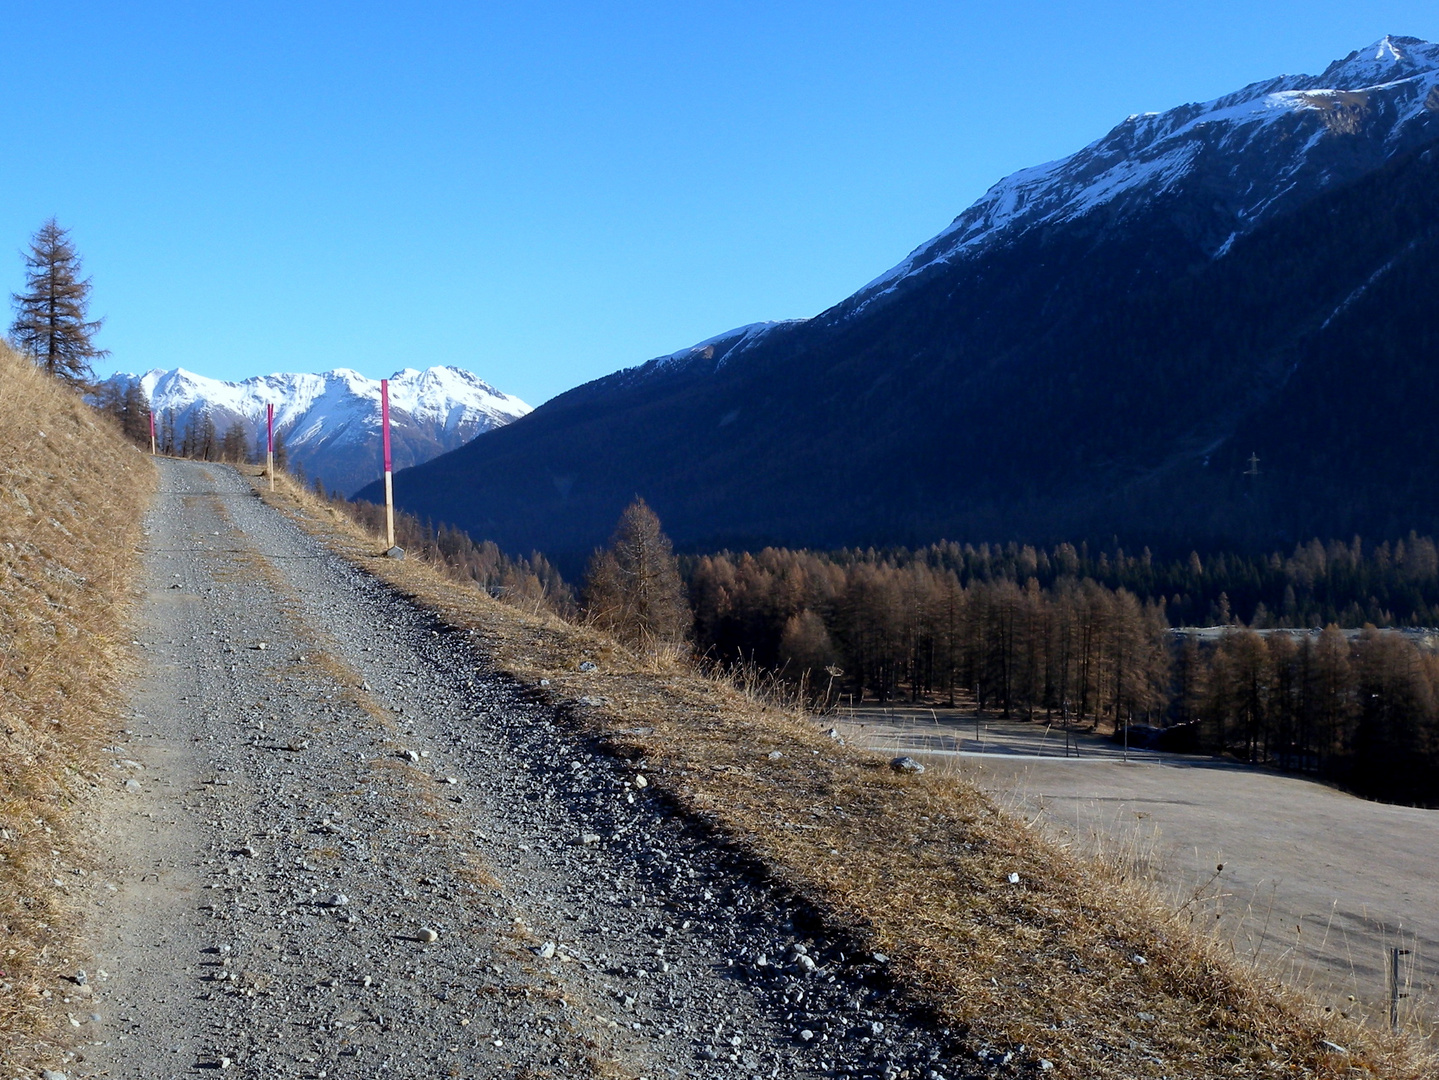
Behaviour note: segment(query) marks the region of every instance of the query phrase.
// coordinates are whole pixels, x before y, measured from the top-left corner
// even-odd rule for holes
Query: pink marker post
[[[388,380],[381,379],[382,432],[383,458],[386,505],[387,539],[387,550],[395,548],[393,504],[391,443]]]
[[[157,451],[156,440],[156,432],[153,411],[148,413],[149,429],[152,456],[155,456]]]
[[[274,492],[275,482],[274,455],[274,405],[270,402],[267,406],[267,468],[270,490]]]

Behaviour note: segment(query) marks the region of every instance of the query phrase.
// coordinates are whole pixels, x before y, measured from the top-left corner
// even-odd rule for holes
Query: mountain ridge
[[[1123,535],[1138,542],[1279,544],[1306,528],[1320,532],[1403,523],[1336,504],[1327,518],[1315,492],[1331,479],[1306,474],[1305,450],[1252,427],[1251,419],[1281,400],[1342,425],[1339,408],[1369,399],[1361,382],[1342,404],[1293,374],[1329,350],[1393,283],[1428,273],[1416,264],[1432,242],[1439,196],[1430,167],[1439,133],[1439,47],[1392,36],[1325,69],[1351,87],[1367,72],[1403,76],[1355,91],[1323,86],[1324,76],[1280,76],[1211,102],[1121,123],[1106,137],[1044,169],[1056,185],[981,244],[966,245],[952,225],[894,271],[809,320],[745,327],[568,391],[510,427],[396,478],[400,504],[518,550],[541,549],[574,569],[636,493],[653,504],[681,548],[923,543],[943,538],[1051,542]],[[1152,160],[1170,159],[1178,135],[1186,167],[1179,175],[1153,168],[1125,187],[1143,153],[1110,145],[1143,130]],[[1024,187],[1010,176],[955,221],[992,222],[996,190]],[[1439,508],[1421,499],[1408,526],[1434,532]],[[1263,482],[1237,480],[1255,450],[1265,461]],[[1287,459],[1289,503],[1265,492]],[[1430,348],[1422,319],[1408,320],[1420,357]],[[1344,478],[1358,505],[1371,497]],[[1422,385],[1426,369],[1397,376]],[[1070,218],[1056,212],[1072,203],[1084,211]],[[1374,439],[1385,429],[1365,418]]]
[[[264,446],[266,404],[275,404],[275,431],[283,437],[292,463],[331,489],[350,493],[379,474],[380,382],[345,367],[321,373],[272,373],[235,382],[215,379],[177,368],[149,370],[142,375],[119,372],[104,383],[121,394],[137,381],[151,405],[158,429],[170,425],[177,440],[185,427],[208,415],[221,435],[234,422],[243,425],[250,447]],[[389,378],[394,460],[399,468],[419,464],[531,411],[522,400],[499,391],[464,368],[446,365],[424,369],[402,368]]]

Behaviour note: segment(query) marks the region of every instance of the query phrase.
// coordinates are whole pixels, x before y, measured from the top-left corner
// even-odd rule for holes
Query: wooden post
[[[383,461],[386,505],[387,550],[394,548],[395,544],[394,529],[390,419],[388,388],[388,380],[382,378],[381,385]]]
[[[273,493],[275,486],[274,447],[273,423],[274,419],[274,408],[273,403],[267,403],[267,468],[270,489]]]
[[[156,456],[157,449],[156,442],[156,433],[153,412],[147,410],[148,414],[150,440],[152,456]]]
[[[1389,979],[1390,1001],[1389,1016],[1391,1031],[1397,1030],[1399,1021],[1399,1004],[1400,1000],[1410,995],[1400,992],[1401,979],[1400,962],[1400,957],[1410,955],[1410,950],[1399,948],[1389,948]]]

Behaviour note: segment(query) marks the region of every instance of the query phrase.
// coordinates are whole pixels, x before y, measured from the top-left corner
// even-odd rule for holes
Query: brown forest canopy
[[[1331,776],[1377,797],[1424,803],[1439,797],[1439,658],[1400,633],[1370,629],[1348,637],[1331,624],[1323,633],[1266,635],[1237,625],[1210,643],[1171,630],[1169,606],[1158,587],[1147,596],[1078,574],[1088,557],[1068,547],[1045,554],[1028,548],[976,549],[945,545],[914,553],[847,552],[834,555],[776,549],[695,558],[687,565],[697,647],[720,660],[751,662],[862,700],[969,704],[1001,715],[1087,725],[1101,730],[1167,728],[1173,748],[1230,753],[1245,760]],[[1157,582],[1185,577],[1196,590],[1212,577],[1225,582],[1272,579],[1302,583],[1308,597],[1340,580],[1390,588],[1411,578],[1432,586],[1434,544],[1413,539],[1365,556],[1361,544],[1302,547],[1291,560],[1206,564],[1196,557],[1177,567],[1159,567],[1146,556],[1101,555],[1092,565],[1112,579]],[[1215,622],[1233,618],[1220,591]]]

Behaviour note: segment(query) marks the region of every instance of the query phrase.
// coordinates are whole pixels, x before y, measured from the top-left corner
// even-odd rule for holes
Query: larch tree
[[[88,320],[87,311],[91,280],[81,276],[81,260],[67,232],[52,217],[37,231],[23,257],[26,265],[26,291],[11,295],[17,313],[11,328],[11,342],[50,374],[79,384],[91,376],[91,361],[108,355],[108,350],[97,349],[92,340],[104,319]]]
[[[638,497],[623,512],[608,547],[594,553],[586,576],[586,602],[591,617],[627,644],[645,648],[686,640],[692,619],[670,540],[663,532],[658,516]]]

